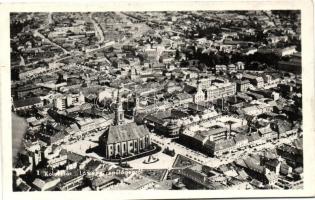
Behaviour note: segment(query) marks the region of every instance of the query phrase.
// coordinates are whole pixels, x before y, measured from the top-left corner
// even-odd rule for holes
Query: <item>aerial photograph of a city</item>
[[[12,119],[12,187],[14,192],[41,191],[91,191],[114,190],[284,190],[303,189],[303,155],[301,33],[301,10],[231,10],[221,11],[199,10],[194,11],[48,12],[10,12],[11,93]]]

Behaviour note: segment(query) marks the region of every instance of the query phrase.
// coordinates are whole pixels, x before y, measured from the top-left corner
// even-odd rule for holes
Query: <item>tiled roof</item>
[[[69,175],[64,176],[60,176],[61,182],[63,184],[65,184],[71,182],[75,179],[81,176],[82,178],[83,174],[80,174],[80,171],[76,169],[74,169],[67,172],[70,172],[68,173]]]
[[[264,153],[264,157],[267,159],[276,159],[277,158],[277,154],[275,149],[266,149]]]
[[[221,172],[225,172],[231,170],[227,167],[228,166],[224,164],[220,166],[219,169]]]
[[[304,150],[303,149],[303,142],[302,138],[298,138],[300,139],[295,139],[293,143],[295,147],[295,148],[300,149]]]
[[[222,128],[218,128],[207,131],[208,136],[209,135],[213,135],[227,131],[227,128],[223,127]]]
[[[171,114],[171,110],[167,110],[167,111],[158,112],[153,115],[154,116],[157,118],[162,119],[171,117],[172,113]]]
[[[64,139],[65,135],[63,132],[56,132],[55,134],[50,137],[51,143],[54,143],[60,140]]]
[[[285,144],[280,147],[278,148],[285,152],[296,155],[299,154],[299,151],[295,148],[289,145]]]
[[[216,142],[215,143],[214,147],[215,151],[223,150],[231,147],[235,146],[235,143],[233,139],[228,139],[226,140],[220,140]]]
[[[202,142],[207,138],[207,134],[203,134],[203,132],[199,132],[194,135],[194,139],[198,140],[198,141]]]
[[[274,167],[279,166],[277,165],[281,162],[277,159],[270,159],[272,160],[268,160],[265,162],[265,166],[266,165]]]
[[[188,99],[192,97],[190,94],[184,93],[180,93],[176,95],[179,100],[183,100]]]
[[[237,171],[239,175],[239,178],[243,180],[245,180],[248,176],[248,175],[243,169],[238,171]]]
[[[158,124],[163,124],[164,122],[164,120],[153,115],[149,115],[144,118],[150,121],[153,122],[154,122]]]
[[[45,182],[44,180],[37,178],[33,181],[33,185],[34,185],[39,188],[42,189],[46,183]]]
[[[261,138],[258,133],[254,132],[255,133],[251,133],[250,137],[249,135],[248,138],[249,142],[251,142],[261,139]]]
[[[262,128],[258,129],[259,131],[262,135],[267,134],[273,132],[271,128],[269,127],[271,126],[269,126]]]
[[[284,163],[282,163],[280,167],[280,173],[284,174],[288,174],[289,172],[290,167],[286,164]]]
[[[256,187],[260,187],[263,186],[262,182],[256,179],[254,179],[249,183]]]
[[[248,140],[248,139],[245,135],[239,134],[235,136],[234,139],[234,140],[236,143],[239,142]]]
[[[29,106],[40,103],[41,101],[42,100],[38,97],[31,97],[31,98],[16,100],[18,101],[14,101],[14,106],[18,108],[20,107]]]
[[[63,148],[60,152],[61,155],[67,155],[67,159],[71,161],[79,163],[80,162],[84,160],[84,156],[77,154],[73,152],[68,151],[64,149]]]
[[[238,159],[234,161],[237,166],[240,166],[246,168],[244,167],[248,167],[247,166],[245,162],[244,159]]]
[[[291,129],[291,123],[285,120],[282,120],[278,119],[277,122],[278,128],[280,133],[286,132],[287,131]]]
[[[18,186],[21,191],[29,191],[31,188],[29,185],[24,182],[20,182],[22,183]]]
[[[259,173],[262,174],[264,173],[264,167],[256,163],[255,159],[254,159],[250,157],[249,157],[245,159],[244,160],[244,161],[248,169],[250,169]]]
[[[188,108],[201,112],[205,111],[206,109],[206,108],[200,105],[195,104],[193,103],[189,103],[188,106]]]
[[[102,186],[102,185],[107,183],[115,179],[118,180],[115,176],[104,176],[97,178],[92,181],[92,185],[95,187],[97,187]]]
[[[16,91],[18,92],[23,91],[34,90],[32,89],[42,88],[40,86],[32,85],[28,85],[26,86],[17,88]]]
[[[135,123],[130,123],[128,124],[121,125],[115,126],[110,126],[110,128],[100,137],[105,137],[105,140],[107,144],[109,144],[121,142],[126,141],[135,140],[139,138],[146,137],[144,136],[149,135],[149,131],[143,126],[139,126]]]
[[[277,174],[275,172],[271,171],[271,172],[266,174],[266,178],[270,181],[274,180],[278,178]]]
[[[247,167],[248,168],[259,173],[263,174],[264,172],[264,167],[259,165],[256,163],[255,163],[254,159],[250,158],[249,156],[248,158],[244,160],[245,163]]]
[[[100,161],[95,160],[91,160],[91,161],[87,163],[86,167],[85,167],[87,171],[93,171],[97,168],[102,164]]]

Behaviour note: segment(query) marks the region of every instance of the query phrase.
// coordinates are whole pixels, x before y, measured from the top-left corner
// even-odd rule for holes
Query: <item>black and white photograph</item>
[[[302,42],[302,9],[231,9],[166,10],[76,11],[17,11],[9,13],[10,64],[9,69],[10,88],[7,117],[12,127],[4,133],[12,137],[11,184],[12,193],[64,192],[69,191],[85,192],[92,191],[157,190],[198,191],[202,190],[243,191],[303,191],[305,184],[305,135],[313,133],[305,130],[304,89],[313,86],[304,84],[305,68],[314,66],[306,66],[303,60]]]

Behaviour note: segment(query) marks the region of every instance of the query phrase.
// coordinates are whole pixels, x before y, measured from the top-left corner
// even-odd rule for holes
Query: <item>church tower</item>
[[[124,123],[124,112],[122,103],[120,95],[120,89],[122,88],[121,85],[118,89],[116,104],[115,116],[114,121],[114,125],[120,125]]]
[[[139,110],[140,99],[139,101],[139,96],[136,92],[134,95],[134,104],[133,113],[133,117],[135,117],[137,113],[138,108]]]
[[[205,100],[205,95],[203,91],[202,92],[202,88],[200,82],[199,74],[198,73],[197,86],[196,90],[197,90],[193,98],[194,103],[196,103],[201,102]]]

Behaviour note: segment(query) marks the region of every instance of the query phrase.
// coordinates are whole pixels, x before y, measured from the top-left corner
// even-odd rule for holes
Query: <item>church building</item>
[[[116,108],[115,113],[114,124],[109,127],[103,134],[99,139],[99,144],[101,148],[104,152],[106,159],[116,159],[138,155],[138,154],[146,151],[151,150],[151,145],[150,132],[146,127],[142,125],[138,125],[133,122],[127,124],[125,123],[123,106],[122,105],[121,98],[118,89],[118,93],[116,103]]]

